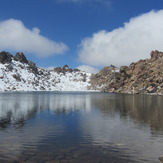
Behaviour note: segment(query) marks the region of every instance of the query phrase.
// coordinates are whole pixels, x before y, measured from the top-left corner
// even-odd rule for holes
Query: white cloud
[[[76,68],[82,71],[95,74],[99,72],[99,70],[93,67],[86,65],[81,65],[78,67]]]
[[[1,21],[0,24],[0,50],[6,50],[20,51],[32,53],[40,57],[45,57],[56,54],[61,54],[65,52],[69,48],[63,43],[58,43],[47,38],[41,35],[39,29],[35,27],[31,30],[24,26],[24,25],[20,20],[10,19],[9,20]]]
[[[116,29],[110,32],[106,31],[101,31],[94,33],[92,37],[86,38],[81,42],[79,52],[79,57],[80,61],[86,64],[93,65],[101,65],[103,66],[113,64],[117,66],[124,65],[128,64],[132,62],[140,59],[149,58],[149,54],[151,50],[158,50],[163,51],[163,10],[158,11],[152,11],[148,13],[140,15],[134,18],[131,18],[129,22],[124,24],[124,26]]]
[[[48,70],[52,70],[57,67],[52,66],[50,67],[44,68],[44,67],[42,68]]]

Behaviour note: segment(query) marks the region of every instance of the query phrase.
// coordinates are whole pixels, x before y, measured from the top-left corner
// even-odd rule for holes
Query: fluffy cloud
[[[93,67],[86,65],[82,65],[76,68],[82,71],[91,73],[95,74],[99,72],[99,70]]]
[[[93,36],[89,38],[86,38],[81,42],[79,52],[79,57],[80,61],[86,64],[93,65],[101,65],[103,66],[113,64],[117,66],[124,65],[128,64],[134,61],[141,59],[148,58],[151,50],[158,50],[163,51],[163,9],[158,11],[153,11],[138,16],[134,18],[131,18],[129,22],[125,23],[124,22],[124,26],[113,30],[109,32],[104,30],[93,34]]]
[[[69,48],[63,43],[58,43],[49,39],[45,37],[40,34],[40,30],[37,28],[36,27],[31,30],[25,27],[23,23],[19,20],[11,19],[3,21],[0,22],[0,50],[6,50],[20,51],[32,53],[38,56],[42,57],[46,57],[51,55],[64,53]]]

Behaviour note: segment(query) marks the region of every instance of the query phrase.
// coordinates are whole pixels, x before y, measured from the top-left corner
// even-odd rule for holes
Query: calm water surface
[[[163,154],[163,96],[135,95],[114,94],[102,93],[82,93],[60,92],[32,92],[28,93],[0,93],[0,162],[23,162],[21,163],[27,162],[32,163],[36,162],[55,163],[69,163],[106,163],[159,163],[158,157]]]

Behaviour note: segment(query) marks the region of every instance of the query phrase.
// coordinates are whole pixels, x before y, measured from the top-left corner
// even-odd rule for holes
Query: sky
[[[153,50],[163,51],[163,0],[1,0],[0,21],[0,51],[7,51],[14,55],[18,52],[23,52],[28,59],[36,63],[37,66],[46,68],[51,67],[61,67],[66,64],[73,68],[79,68],[87,71],[96,72],[103,67],[113,65],[119,67],[123,65],[128,65],[141,59],[145,59],[150,57],[150,52]]]

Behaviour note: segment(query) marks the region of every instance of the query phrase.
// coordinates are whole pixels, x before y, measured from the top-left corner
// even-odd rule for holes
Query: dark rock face
[[[72,90],[77,91],[82,90],[87,90],[87,86],[89,85],[90,74],[85,73],[80,71],[76,69],[74,70],[70,68],[66,65],[62,67],[55,68],[54,70],[50,70],[42,68],[37,67],[36,64],[31,61],[27,60],[27,59],[23,53],[18,53],[14,56],[6,52],[1,52],[0,55],[0,79],[1,83],[0,87],[0,91],[53,91],[58,90],[56,91]]]
[[[28,69],[33,73],[36,75],[38,74],[38,69],[36,65],[36,64],[31,61],[28,60]]]
[[[1,52],[0,53],[0,63],[3,64],[7,63],[11,63],[12,57],[13,57],[10,53],[3,51]]]
[[[21,82],[20,76],[18,74],[14,74],[13,77],[14,78],[19,82],[20,80]]]
[[[0,53],[0,63],[3,64],[7,63],[10,65],[6,66],[8,67],[8,70],[12,71],[12,65],[9,63],[11,63],[12,59],[13,59],[22,63],[24,63],[28,65],[28,67],[29,71],[30,71],[36,75],[38,74],[38,70],[36,64],[31,61],[27,60],[27,59],[23,53],[21,52],[16,53],[16,55],[14,56],[7,52],[3,51],[1,52]]]
[[[96,89],[102,91],[120,93],[142,93],[147,94],[145,93],[163,94],[163,53],[158,51],[152,51],[150,55],[152,55],[150,59],[141,60],[135,63],[131,63],[129,67],[128,66],[124,66],[120,67],[119,71],[116,71],[116,68],[113,66],[108,67],[104,67],[100,72],[94,75],[92,75],[91,80],[91,89]]]
[[[155,60],[163,56],[163,52],[160,52],[156,50],[155,51],[151,51],[150,56],[151,54],[151,59]]]
[[[65,74],[67,72],[72,72],[70,73],[74,72],[81,71],[77,69],[72,69],[68,67],[70,66],[66,65],[62,66],[64,67],[57,67],[53,69],[53,71],[59,73],[57,74],[61,73]]]
[[[25,56],[22,52],[19,52],[17,53],[16,54],[14,57],[14,58],[16,61],[20,61],[22,63],[28,63],[28,61]]]

